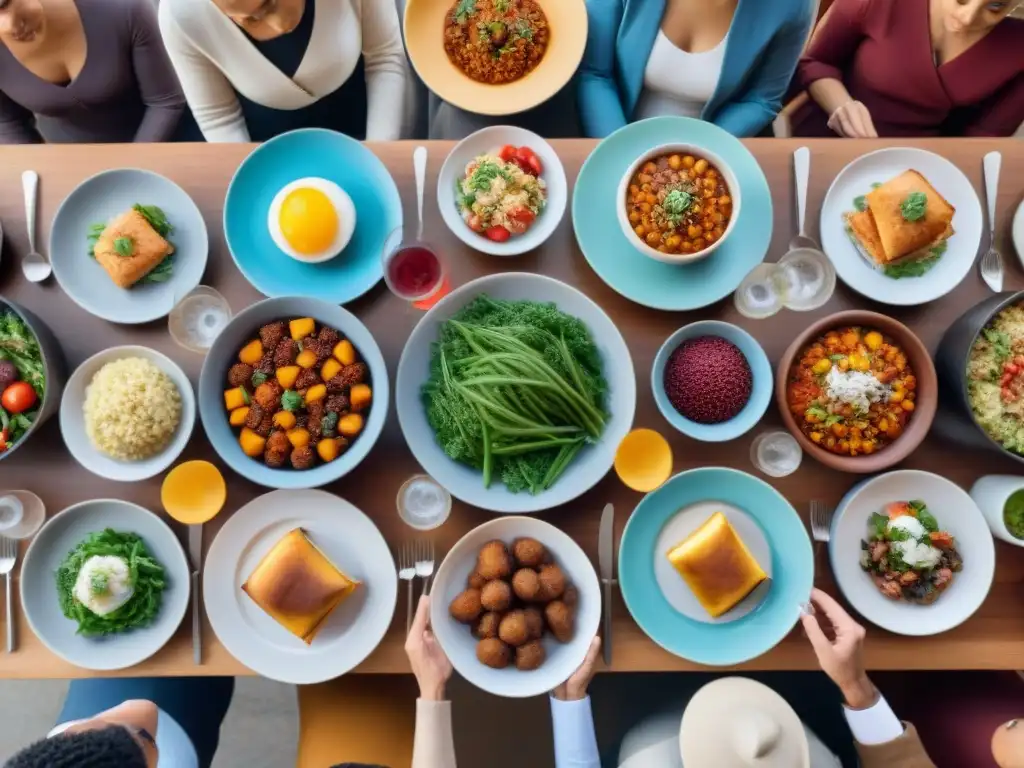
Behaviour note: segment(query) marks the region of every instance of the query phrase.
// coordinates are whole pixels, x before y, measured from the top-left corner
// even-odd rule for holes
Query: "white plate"
[[[853,161],[842,170],[831,185],[823,203],[820,226],[823,249],[832,261],[839,277],[854,290],[869,298],[891,305],[909,306],[930,302],[952,291],[969,272],[978,253],[983,228],[981,205],[976,192],[967,177],[953,163],[938,155],[921,149],[903,148],[888,148],[869,153]],[[894,279],[873,268],[859,252],[846,232],[843,214],[854,210],[854,199],[869,192],[873,183],[884,183],[908,169],[918,170],[955,208],[953,223],[955,233],[948,241],[948,249],[937,264],[921,277]]]
[[[506,517],[490,521],[470,531],[453,546],[437,571],[432,590],[431,623],[438,641],[461,676],[474,685],[494,695],[517,698],[543,695],[568,679],[584,660],[591,641],[597,632],[601,617],[602,595],[596,572],[585,552],[566,534],[549,523],[529,517]],[[500,540],[510,546],[516,538],[532,537],[547,547],[569,582],[577,588],[579,595],[575,632],[568,644],[559,643],[548,633],[543,640],[547,658],[538,670],[519,671],[513,665],[504,669],[493,669],[479,662],[476,656],[477,641],[469,626],[457,622],[448,615],[451,601],[465,589],[468,576],[475,569],[478,552],[487,541]]]
[[[492,126],[480,130],[470,135],[457,144],[448,155],[438,177],[438,204],[443,219],[450,230],[463,242],[478,251],[497,256],[516,256],[537,248],[551,236],[563,217],[568,197],[568,188],[564,169],[558,155],[548,142],[533,132],[513,126]],[[530,147],[542,162],[543,170],[540,178],[546,183],[547,204],[534,223],[523,235],[513,236],[503,243],[499,243],[471,230],[461,217],[455,198],[456,182],[464,176],[467,164],[479,155],[497,152],[505,144]]]
[[[911,636],[935,635],[950,630],[968,619],[986,599],[993,581],[995,565],[995,550],[992,535],[982,513],[966,491],[947,479],[931,473],[914,470],[896,470],[861,482],[848,492],[837,508],[832,523],[829,550],[836,582],[853,608],[867,620],[894,633]],[[868,536],[868,521],[872,513],[880,513],[888,503],[918,499],[924,501],[942,529],[951,533],[963,560],[963,567],[943,594],[930,606],[888,599],[878,590],[870,576],[860,566],[861,541]]]
[[[60,408],[60,422],[63,439],[71,455],[90,472],[106,479],[121,482],[135,482],[152,477],[166,470],[181,454],[188,442],[194,426],[196,411],[195,397],[192,385],[184,371],[168,357],[150,348],[139,346],[121,346],[102,351],[84,361],[74,372],[68,381],[62,396]],[[84,406],[87,388],[98,371],[108,363],[130,357],[146,359],[162,370],[175,384],[181,396],[181,416],[176,432],[164,450],[149,458],[137,461],[124,461],[107,456],[96,448],[86,432]]]
[[[1023,266],[1024,264],[1024,200],[1019,205],[1013,220],[1012,229],[1012,239],[1014,247],[1017,253],[1018,259]]]
[[[377,647],[390,625],[397,598],[397,572],[389,548],[373,521],[348,501],[321,490],[279,490],[260,496],[237,511],[225,522],[206,555],[203,583],[204,602],[209,620],[219,640],[235,658],[263,677],[293,684],[318,683],[344,675],[367,658]],[[310,645],[285,629],[240,589],[258,564],[271,548],[293,528],[303,528],[313,543],[341,570],[362,582],[353,595],[333,611]]]
[[[123,669],[140,663],[161,649],[175,634],[189,605],[190,571],[183,549],[174,533],[162,519],[140,506],[114,498],[81,502],[62,511],[50,519],[37,534],[26,552],[20,575],[20,599],[30,628],[50,651],[76,666],[101,671]],[[56,589],[55,574],[61,562],[90,533],[101,531],[106,527],[139,535],[154,558],[164,567],[167,580],[159,613],[151,625],[124,633],[97,638],[82,637],[76,633],[77,625],[61,613]]]

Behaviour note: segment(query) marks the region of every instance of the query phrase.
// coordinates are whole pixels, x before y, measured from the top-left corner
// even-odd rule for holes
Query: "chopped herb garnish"
[[[248,392],[245,388],[240,386],[239,389],[242,393],[243,403],[247,406],[251,404],[251,398]]]
[[[518,37],[529,40],[533,40],[533,31],[528,21],[524,19],[519,19],[516,23],[516,33]]]
[[[932,248],[927,257],[914,261],[909,261],[885,267],[884,274],[890,278],[897,279],[922,276],[935,266],[947,249],[947,245],[945,241]]]
[[[494,9],[500,13],[506,13],[509,8],[509,0],[494,0]]]
[[[119,237],[114,239],[113,246],[116,253],[120,256],[124,257],[128,257],[132,256],[134,243],[132,237]]]
[[[491,161],[483,161],[477,167],[468,180],[468,186],[472,189],[478,191],[489,191],[493,180],[499,177],[503,178],[508,182],[512,181],[511,176],[508,171]]]
[[[678,225],[689,208],[693,201],[693,196],[688,192],[678,189],[674,189],[667,194],[662,204],[665,216],[674,226]]]
[[[321,419],[321,436],[328,437],[332,436],[338,422],[338,413],[329,410]]]
[[[906,221],[912,222],[920,220],[925,216],[927,203],[927,196],[922,192],[916,191],[908,194],[902,202],[900,207],[902,216]]]
[[[873,182],[871,185],[872,190],[876,189],[882,186],[883,186],[883,184],[879,182]]]
[[[107,574],[103,572],[94,572],[90,578],[90,593],[97,596],[106,594],[108,592],[109,584],[109,578]]]
[[[862,212],[868,209],[867,203],[865,195],[860,195],[854,199],[853,203],[855,208],[858,212]]]
[[[255,371],[252,375],[250,380],[253,387],[255,388],[261,385],[266,382],[268,378],[267,374],[261,371]]]
[[[282,408],[288,411],[295,411],[302,407],[303,403],[303,399],[300,394],[292,390],[287,390],[282,394],[281,401]]]
[[[476,0],[460,0],[455,12],[455,18],[458,23],[462,24],[466,22],[470,16],[476,12]]]

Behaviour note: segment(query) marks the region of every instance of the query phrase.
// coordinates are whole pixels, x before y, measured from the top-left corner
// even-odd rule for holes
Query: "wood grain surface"
[[[19,146],[0,149],[0,216],[7,239],[0,262],[0,292],[40,315],[60,338],[71,368],[103,348],[128,343],[148,345],[176,359],[195,383],[204,358],[176,347],[163,321],[139,327],[113,325],[89,315],[67,298],[53,280],[37,287],[24,280],[17,261],[27,250],[20,176],[27,168],[40,173],[39,239],[45,245],[51,221],[61,201],[84,177],[123,164],[151,169],[173,179],[192,195],[204,214],[211,238],[211,258],[204,281],[224,293],[235,312],[262,298],[235,267],[222,237],[222,209],[228,182],[250,145]],[[543,272],[580,288],[610,313],[628,343],[637,373],[638,397],[635,425],[661,429],[673,443],[676,471],[715,464],[750,471],[749,444],[757,432],[782,425],[774,402],[759,429],[726,445],[698,443],[674,432],[657,412],[650,392],[649,369],[660,343],[679,326],[703,317],[733,321],[756,335],[774,365],[797,332],[815,318],[849,307],[870,307],[908,323],[931,349],[955,317],[989,294],[974,269],[953,293],[922,308],[898,309],[872,304],[840,284],[828,306],[809,314],[785,312],[762,322],[739,317],[730,299],[694,313],[662,313],[634,305],[609,288],[592,271],[575,243],[570,212],[545,247],[514,261],[473,253],[447,230],[440,217],[434,192],[436,175],[452,144],[434,141],[430,149],[425,217],[427,237],[449,261],[455,286],[501,269]],[[872,669],[1024,668],[1024,551],[997,541],[997,570],[991,595],[976,615],[963,626],[936,638],[906,639],[871,627],[866,660]],[[51,514],[84,499],[118,497],[158,511],[161,476],[139,484],[116,484],[91,475],[68,455],[55,417],[24,447],[0,465],[0,489],[31,489],[43,498]],[[846,164],[863,153],[891,144],[884,141],[823,140],[807,142],[764,139],[745,142],[764,169],[773,194],[775,226],[768,261],[779,258],[796,229],[791,152],[804,143],[813,150],[807,222],[816,235],[819,209],[830,182]],[[395,496],[401,482],[419,469],[405,446],[393,409],[380,441],[358,470],[327,488],[369,513],[393,547],[413,536],[396,515]],[[1024,275],[1010,239],[1011,218],[1024,193],[1024,143],[1016,140],[922,140],[914,145],[942,154],[960,167],[981,194],[982,155],[996,148],[1004,153],[996,239],[1007,261],[1007,289],[1024,288]],[[599,514],[605,502],[615,502],[617,537],[640,498],[610,474],[585,497],[541,516],[566,530],[596,560]],[[121,673],[127,675],[251,674],[220,645],[204,619],[204,664],[192,664],[190,618],[186,618],[173,640],[150,661]],[[1018,473],[1019,465],[997,454],[970,452],[932,435],[902,466],[935,471],[968,488],[982,473]],[[389,294],[383,283],[350,307],[376,336],[393,378],[403,344],[422,313]],[[691,670],[697,667],[664,651],[642,634],[617,593],[614,599],[614,671]],[[795,475],[772,482],[806,519],[811,498],[835,504],[856,480],[806,459]],[[72,677],[91,674],[55,658],[32,634],[18,608],[18,652],[0,656],[0,677]],[[225,517],[264,491],[227,470],[210,449],[199,421],[183,458],[211,459],[225,471],[230,495],[224,513],[207,527],[207,546]],[[367,145],[386,163],[401,190],[407,226],[414,226],[413,142]],[[408,672],[402,647],[405,621],[403,598],[385,640],[358,670],[362,672]],[[797,630],[775,649],[745,666],[751,669],[806,669],[816,667],[811,648]],[[466,532],[492,515],[456,502],[450,521],[432,535],[439,557]],[[554,141],[572,185],[594,141]],[[818,585],[834,591],[826,565],[818,576]]]

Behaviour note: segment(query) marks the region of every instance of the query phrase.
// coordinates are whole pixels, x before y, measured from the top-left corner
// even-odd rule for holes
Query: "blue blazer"
[[[817,10],[818,0],[740,0],[728,34],[721,77],[715,92],[700,116],[739,137],[755,136],[777,116]],[[580,70],[579,105],[584,132],[588,137],[602,138],[630,122],[643,86],[644,73],[664,14],[667,0],[586,0],[589,24],[588,42]]]

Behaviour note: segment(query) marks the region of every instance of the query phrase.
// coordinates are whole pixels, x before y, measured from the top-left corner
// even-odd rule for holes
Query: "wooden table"
[[[204,281],[225,294],[235,312],[262,298],[234,266],[222,237],[222,207],[229,178],[252,147],[237,145],[137,145],[130,148],[86,146],[0,148],[0,215],[8,241],[0,267],[0,291],[40,315],[59,336],[71,367],[103,348],[128,343],[145,344],[172,356],[196,382],[203,359],[174,345],[163,321],[140,327],[111,325],[88,314],[67,298],[53,280],[40,287],[25,282],[17,261],[27,251],[20,172],[34,168],[41,176],[40,242],[44,244],[57,206],[78,182],[95,172],[126,164],[151,169],[172,178],[193,196],[204,214],[211,237],[211,257]],[[471,252],[443,224],[431,189],[451,143],[435,142],[430,145],[426,232],[451,264],[454,285],[503,269],[543,272],[580,288],[608,312],[627,339],[638,375],[636,425],[662,430],[673,443],[677,471],[716,464],[752,471],[747,453],[753,434],[726,444],[698,443],[672,431],[657,411],[649,389],[649,369],[659,345],[676,328],[701,317],[736,322],[756,335],[774,363],[798,331],[813,319],[842,309],[871,304],[840,284],[829,305],[810,315],[785,312],[764,322],[738,317],[730,299],[693,313],[661,313],[632,304],[603,283],[591,270],[576,245],[569,212],[544,248],[511,262]],[[866,659],[872,669],[1024,668],[1024,551],[997,541],[997,571],[992,592],[982,608],[967,624],[938,637],[921,641],[871,628]],[[56,416],[24,448],[0,465],[0,488],[28,488],[40,494],[51,513],[88,498],[120,497],[159,511],[160,477],[125,486],[93,476],[73,460],[62,443]],[[796,229],[791,154],[802,143],[811,145],[813,162],[808,204],[810,229],[816,234],[819,207],[830,182],[850,160],[888,142],[827,140],[804,142],[766,139],[746,142],[766,172],[775,203],[774,232],[768,260],[777,260]],[[405,445],[393,409],[382,436],[360,470],[328,487],[370,514],[392,546],[412,535],[396,515],[394,499],[400,483],[418,468]],[[1007,288],[1024,288],[1024,278],[1010,239],[1011,217],[1024,192],[1024,143],[1016,140],[925,140],[916,144],[948,157],[964,171],[981,194],[981,157],[995,148],[1004,153],[997,240],[1008,265]],[[641,496],[623,487],[612,473],[583,498],[542,515],[565,530],[596,560],[599,513],[606,502],[615,502],[617,536]],[[126,675],[251,674],[218,643],[208,624],[204,625],[204,663],[193,666],[188,617],[173,640],[151,660],[122,673]],[[405,340],[422,314],[389,294],[383,283],[350,307],[376,336],[393,376]],[[994,453],[969,453],[932,435],[904,465],[937,472],[966,487],[985,472],[1018,473],[1019,465]],[[614,671],[687,670],[697,666],[661,650],[642,633],[616,593],[614,604]],[[952,294],[922,308],[872,307],[907,322],[932,349],[953,319],[989,293],[974,270]],[[19,649],[14,655],[0,655],[0,678],[74,677],[92,674],[57,659],[32,634],[22,616],[18,620]],[[836,503],[855,480],[807,459],[795,475],[772,482],[806,518],[810,498]],[[207,545],[225,517],[265,490],[229,472],[212,452],[199,423],[182,459],[206,458],[224,468],[230,493],[224,514],[208,526]],[[402,193],[408,226],[415,220],[411,142],[369,145],[391,170]],[[400,602],[388,634],[378,649],[358,669],[362,672],[407,672],[403,650],[404,602]],[[808,669],[817,666],[810,647],[797,631],[775,649],[745,666],[750,669]],[[491,514],[456,502],[450,521],[433,534],[439,557],[469,529],[491,518]],[[572,184],[593,141],[554,141]],[[761,427],[781,426],[774,403]],[[821,574],[818,585],[833,590],[829,574]]]

